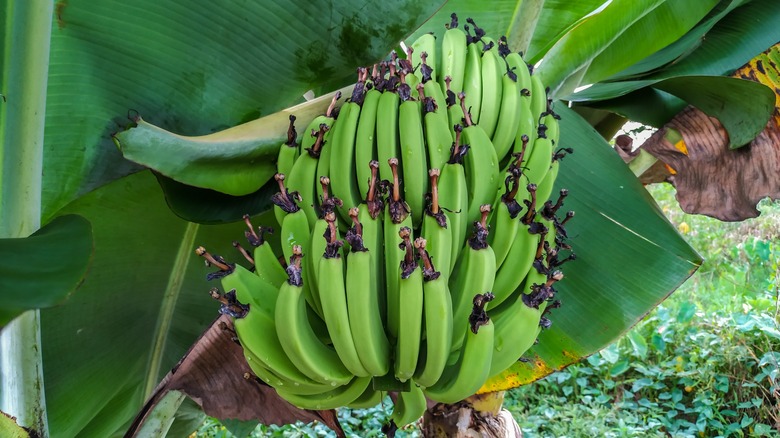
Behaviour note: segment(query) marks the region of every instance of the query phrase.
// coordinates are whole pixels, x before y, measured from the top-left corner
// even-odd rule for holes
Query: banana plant
[[[737,55],[720,59],[708,45],[696,46],[706,32],[735,32],[722,45],[751,58],[778,40],[778,28],[758,27],[733,17],[763,9],[766,15],[776,14],[761,1],[590,1],[536,0],[492,2],[489,7],[462,0],[421,4],[398,1],[265,1],[244,5],[197,2],[197,6],[144,1],[66,2],[7,0],[0,5],[0,19],[7,24],[2,37],[4,60],[26,48],[17,45],[26,40],[42,57],[24,83],[39,94],[39,120],[33,128],[42,141],[42,156],[24,161],[42,163],[42,180],[30,190],[40,197],[39,209],[30,215],[42,225],[57,225],[58,218],[77,213],[91,222],[95,250],[88,276],[64,304],[40,311],[41,356],[44,396],[33,402],[48,421],[26,420],[43,436],[109,436],[123,433],[144,402],[217,315],[218,306],[209,299],[204,268],[191,257],[198,244],[226,253],[226,243],[242,232],[241,214],[248,213],[273,221],[267,200],[273,160],[285,137],[290,113],[302,122],[321,111],[329,93],[353,83],[355,68],[384,58],[399,43],[443,26],[452,12],[471,17],[493,35],[507,34],[513,50],[522,50],[553,87],[555,98],[597,105],[580,86],[606,87],[604,103],[634,92],[691,88],[672,81],[679,77],[720,76],[741,65]],[[622,334],[694,272],[701,260],[662,216],[640,184],[587,121],[561,103],[562,139],[583,151],[570,160],[563,185],[580,187],[576,202],[581,260],[568,271],[569,287],[561,289],[568,304],[559,310],[556,325],[544,334],[532,365],[521,364],[486,389],[500,390],[529,382],[597,351]],[[16,114],[13,65],[4,63],[1,111],[6,132]],[[675,95],[662,117],[671,117],[683,98],[696,103],[695,88]],[[11,172],[3,170],[3,217],[10,211],[5,202]],[[183,416],[173,425],[183,431],[202,418],[199,414],[188,422]],[[686,58],[701,69],[673,71]],[[5,152],[2,169],[21,167]],[[628,80],[651,70],[659,80]],[[733,125],[746,139],[756,126]],[[8,337],[19,339],[36,331],[30,327]],[[3,151],[11,150],[14,141],[3,134]],[[763,115],[758,108],[745,119],[760,120]],[[321,98],[303,103],[307,90]],[[47,306],[43,298],[25,308]],[[765,90],[751,89],[760,100]],[[38,26],[18,26],[33,19]]]

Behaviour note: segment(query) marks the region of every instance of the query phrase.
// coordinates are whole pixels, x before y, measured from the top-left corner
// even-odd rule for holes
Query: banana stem
[[[465,105],[465,93],[461,91],[458,95],[458,97],[464,115],[464,119],[466,126],[466,127],[470,127],[474,125],[473,121],[472,121],[470,112],[467,109]]]
[[[254,266],[255,262],[254,263],[254,258],[248,253],[246,249],[241,246],[239,242],[235,241],[232,241],[232,245],[242,254],[247,261]]]
[[[440,277],[441,273],[435,269],[433,263],[430,258],[430,256],[426,249],[427,241],[422,237],[415,239],[414,245],[417,250],[418,254],[418,258],[422,260],[423,264],[423,280],[427,282],[434,280]]]
[[[408,227],[402,227],[399,232],[399,236],[404,240],[399,246],[400,248],[405,250],[404,260],[401,263],[401,278],[404,279],[408,278],[418,266],[414,254],[413,245],[411,241],[411,229]]]
[[[294,125],[296,118],[292,113],[289,117],[289,121],[290,121],[287,133],[287,138],[286,145],[292,147],[296,147],[297,137],[297,132]]]
[[[342,95],[341,91],[337,91],[334,95],[329,106],[328,107],[325,114],[328,117],[332,117],[337,101],[340,99]]]
[[[44,133],[46,110],[46,96],[54,5],[51,1],[10,0],[3,3],[3,14],[5,45],[9,50],[4,51],[3,79],[4,107],[0,114],[0,155],[5,165],[0,171],[0,238],[25,238],[40,228]],[[49,436],[47,421],[45,389],[43,372],[40,310],[26,311],[5,326],[0,337],[0,411],[15,417],[18,424],[29,429],[31,433],[45,438]]]
[[[209,264],[214,266],[225,272],[232,271],[232,269],[221,257],[210,254],[203,246],[199,246],[195,251],[196,255],[203,257]]]
[[[435,168],[429,170],[429,174],[431,187],[431,213],[436,216],[440,211],[438,195],[438,180],[440,176],[440,170]]]
[[[536,192],[537,188],[536,184],[530,183],[532,184],[528,184],[527,189],[531,196],[531,200],[524,200],[528,210],[522,221],[526,225],[530,225],[533,221],[536,214]]]
[[[529,46],[543,8],[544,0],[522,0],[518,5],[514,13],[507,33],[509,37],[509,45],[512,50],[520,52],[526,52]]]

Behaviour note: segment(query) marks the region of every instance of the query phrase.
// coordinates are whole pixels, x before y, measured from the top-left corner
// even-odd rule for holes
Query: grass
[[[665,185],[648,188],[671,221],[706,260],[698,272],[624,337],[593,356],[537,382],[508,392],[505,404],[521,426],[526,437],[658,437],[763,436],[780,437],[780,327],[778,295],[780,252],[780,204],[761,203],[762,217],[737,223],[724,223],[707,217],[684,214],[678,207],[671,187]],[[381,436],[380,429],[392,410],[389,402],[371,409],[338,411],[347,436]],[[251,436],[295,437],[300,436],[333,436],[332,432],[320,425],[297,424],[283,427],[259,426]],[[214,420],[207,420],[196,435],[205,437],[232,436]],[[416,427],[408,427],[398,436],[420,436]]]

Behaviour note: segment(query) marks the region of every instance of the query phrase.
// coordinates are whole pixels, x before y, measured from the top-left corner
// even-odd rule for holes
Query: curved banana
[[[287,273],[272,249],[270,244],[265,239],[264,234],[270,230],[268,228],[258,227],[259,233],[255,231],[248,215],[244,215],[243,217],[248,229],[245,233],[245,235],[250,245],[254,247],[253,254],[253,263],[255,267],[255,273],[266,282],[278,288],[283,282],[287,280]]]
[[[520,223],[518,216],[522,209],[516,198],[520,185],[518,177],[510,174],[505,180],[505,193],[501,195],[491,218],[491,230],[488,236],[488,242],[494,252],[496,259],[496,266],[500,267],[506,258],[510,248],[515,239]]]
[[[472,37],[468,36],[467,50],[465,64],[463,91],[465,95],[465,107],[472,115],[472,119],[475,123],[479,123],[479,117],[481,112],[482,96],[482,54],[484,45],[481,41],[480,29],[473,25],[473,20],[467,18],[467,21],[475,27],[476,36]],[[459,121],[454,123],[460,123]]]
[[[400,156],[400,148],[398,142],[398,126],[400,98],[395,88],[385,88],[379,100],[377,110],[376,136],[377,144],[377,158],[380,165],[380,178],[383,180],[392,180],[392,172],[388,164],[388,159]],[[389,64],[390,76],[387,82],[392,84],[391,79],[398,79],[395,75],[395,68],[393,64]]]
[[[464,399],[472,395],[482,386],[489,376],[490,366],[492,358],[494,335],[494,328],[493,323],[484,311],[484,304],[491,299],[491,293],[474,295],[473,309],[469,317],[469,325],[462,348],[456,362],[446,367],[439,381],[434,385],[424,389],[425,396],[435,401],[450,404]]]
[[[399,295],[398,287],[401,273],[400,266],[405,252],[398,246],[400,229],[404,227],[412,228],[412,222],[408,204],[402,199],[399,185],[398,168],[398,159],[392,158],[388,160],[393,176],[392,191],[387,201],[387,207],[385,211],[384,226],[385,271],[387,308],[387,321],[386,328],[391,340],[395,340],[398,334],[399,320]]]
[[[333,127],[329,174],[337,177],[331,179],[331,189],[334,196],[341,198],[345,205],[338,210],[341,216],[345,221],[349,221],[348,209],[359,204],[361,197],[357,182],[355,162],[355,139],[365,92],[365,84],[367,77],[367,69],[360,67],[359,72],[359,79],[353,91],[351,99],[342,106],[339,118]]]
[[[296,367],[313,380],[335,386],[343,385],[352,380],[354,374],[347,369],[335,350],[321,341],[314,332],[308,320],[306,303],[303,290],[301,275],[301,257],[300,248],[296,248],[288,266],[289,280],[280,287],[274,315],[276,330],[279,341],[288,357]],[[258,337],[269,337],[266,333],[258,332]],[[259,355],[260,351],[252,350],[265,362],[265,357]]]
[[[499,164],[495,149],[485,131],[478,125],[473,124],[469,115],[465,114],[466,125],[463,129],[464,143],[470,145],[471,152],[465,156],[464,163],[469,192],[468,220],[476,220],[479,216],[480,207],[485,204],[489,204],[493,202],[499,189]],[[464,104],[463,93],[459,97],[462,107]]]
[[[427,162],[420,107],[419,103],[410,96],[405,100],[405,93],[400,93],[403,100],[399,108],[399,136],[402,156],[399,161],[402,166],[403,176],[402,182],[405,200],[414,214],[413,218],[414,224],[419,224],[423,217],[424,199],[428,189]],[[401,72],[401,88],[405,85],[405,75]]]
[[[329,131],[334,121],[333,114],[337,100],[341,98],[341,93],[337,92],[333,97],[325,114],[315,117],[307,127],[301,142],[301,153],[287,176],[286,184],[290,191],[298,192],[302,200],[301,204],[309,222],[309,227],[313,226],[317,218],[317,188],[317,168],[327,132]]]
[[[402,227],[399,233],[405,249],[405,256],[400,265],[399,298],[398,330],[394,361],[394,375],[401,382],[405,382],[413,376],[418,360],[421,339],[423,308],[423,281],[422,272],[417,263],[413,246],[411,229],[407,227]],[[424,245],[424,240],[420,239],[414,241],[414,246]]]
[[[413,49],[411,61],[413,67],[420,77],[422,82],[426,82],[430,80],[435,82],[438,68],[438,63],[436,37],[431,33],[427,33],[422,35],[409,46]]]
[[[444,210],[448,224],[451,229],[451,253],[449,266],[440,266],[449,273],[452,272],[466,237],[468,226],[467,216],[468,206],[468,192],[464,168],[462,162],[470,147],[461,145],[460,141],[462,129],[460,125],[455,125],[455,140],[452,144],[449,160],[442,169],[438,186],[443,189],[438,192],[440,205]]]
[[[426,339],[414,377],[414,381],[421,386],[426,387],[434,385],[439,379],[446,365],[450,352],[453,325],[452,320],[452,303],[446,277],[436,270],[424,245],[420,244],[418,248],[419,256],[423,262],[423,303],[425,331]]]
[[[294,115],[290,115],[289,118],[290,122],[287,133],[287,140],[280,146],[277,159],[277,173],[288,174],[292,168],[299,155],[299,146],[297,143],[297,134],[294,125],[296,118]]]
[[[449,76],[445,77],[446,91],[446,98],[447,110],[449,121],[449,127],[451,130],[451,135],[454,140],[457,134],[455,130],[455,126],[465,126],[465,121],[464,106],[458,100],[458,96],[450,89],[451,80]]]
[[[304,395],[317,395],[333,389],[332,385],[314,382],[315,381],[293,381],[280,376],[277,372],[263,362],[249,350],[244,350],[245,359],[253,373],[264,382],[276,389],[281,389],[291,394]]]
[[[497,298],[488,305],[489,309],[497,306],[505,299],[509,297],[512,293],[523,281],[527,272],[532,269],[532,265],[537,253],[539,245],[548,231],[544,225],[534,221],[536,214],[536,185],[529,185],[528,189],[531,195],[531,200],[527,205],[527,213],[520,219],[521,223],[505,259],[495,276],[493,292]]]
[[[285,260],[289,260],[292,255],[292,248],[296,245],[301,246],[302,250],[308,253],[309,249],[309,243],[311,236],[308,220],[304,212],[298,205],[296,201],[300,201],[298,193],[289,191],[284,184],[285,174],[276,174],[274,178],[278,183],[280,191],[272,196],[272,201],[275,205],[274,210],[284,212],[279,223],[281,224],[281,244]]]
[[[418,85],[418,90],[422,104],[425,127],[425,132],[424,132],[428,157],[428,165],[432,168],[441,168],[448,160],[450,147],[452,139],[449,123],[449,118],[445,106],[445,100],[437,83],[429,81],[421,85]]]
[[[379,101],[382,94],[375,86],[365,92],[365,96],[360,113],[355,138],[355,163],[358,188],[360,194],[367,192],[369,185],[370,174],[369,163],[376,158],[377,154],[376,149],[376,133],[377,113]],[[374,72],[374,85],[379,79]],[[373,69],[376,71],[376,64]]]
[[[378,178],[379,163],[373,159],[369,164],[371,173],[370,182],[365,201],[359,207],[358,219],[362,226],[363,243],[371,255],[373,282],[377,285],[376,289],[382,323],[386,323],[387,313],[387,299],[385,286],[384,248],[383,244],[384,230],[382,223],[384,204],[381,194],[380,182]]]
[[[385,333],[383,323],[380,315],[378,283],[374,265],[371,260],[376,249],[369,250],[364,246],[363,233],[363,224],[358,220],[359,208],[353,207],[349,212],[354,225],[347,234],[346,238],[349,242],[351,251],[347,259],[346,278],[345,287],[350,331],[360,362],[369,374],[373,376],[383,376],[388,372],[390,360],[390,345]]]
[[[370,375],[360,361],[352,336],[349,320],[344,273],[344,263],[339,251],[344,242],[339,239],[335,215],[332,211],[325,215],[325,219],[328,223],[328,230],[324,236],[327,241],[327,247],[319,262],[318,283],[318,290],[324,317],[333,346],[344,365],[352,374],[362,377]]]
[[[427,408],[427,401],[421,388],[412,382],[410,391],[399,392],[390,418],[394,426],[399,429],[420,419]]]
[[[467,51],[467,45],[466,34],[462,29],[458,27],[458,20],[457,16],[454,12],[451,16],[451,22],[448,29],[443,35],[441,51],[441,69],[440,80],[450,77],[452,81],[449,87],[455,94],[460,93],[463,89],[465,64]],[[449,88],[443,83],[441,83],[442,90],[446,90]]]
[[[548,107],[547,95],[547,91],[538,74],[537,75],[531,74],[531,111],[534,116],[538,124],[539,122],[546,112]]]
[[[354,400],[346,405],[349,409],[366,409],[374,407],[381,403],[386,395],[386,392],[374,389],[372,384],[369,384],[362,394]]]
[[[488,229],[487,224],[487,217],[490,211],[490,205],[486,204],[481,207],[481,220],[474,222],[474,232],[462,251],[449,282],[449,286],[452,294],[453,316],[453,337],[451,351],[456,351],[461,347],[468,323],[470,310],[473,298],[478,294],[483,294],[493,290],[493,284],[496,270],[495,257],[492,249],[487,242]]]
[[[438,169],[434,168],[429,170],[431,193],[430,203],[426,208],[421,231],[421,235],[429,242],[427,246],[428,252],[436,263],[444,268],[443,274],[444,278],[449,278],[449,268],[453,254],[453,230],[448,226],[447,217],[444,211],[440,208],[438,191],[439,179],[441,173]]]
[[[506,70],[503,63],[498,54],[498,51],[494,41],[488,38],[483,38],[485,45],[483,48],[481,64],[482,98],[478,125],[482,128],[489,138],[492,138],[495,131],[502,102],[503,88],[502,78],[503,74]]]
[[[291,393],[281,389],[277,389],[277,393],[288,402],[301,409],[316,410],[323,410],[334,409],[348,405],[360,397],[366,390],[371,382],[371,377],[354,377],[351,382],[340,387],[315,396],[313,395],[300,395]]]
[[[539,128],[538,136],[533,145],[531,154],[523,164],[524,175],[530,183],[540,184],[549,170],[552,164],[553,151],[553,145],[551,139],[546,136],[545,132],[545,126],[543,123]]]
[[[222,285],[225,290],[235,290],[237,299],[241,302],[249,305],[249,310],[243,318],[235,318],[234,325],[237,336],[246,354],[251,354],[261,363],[272,370],[276,377],[291,382],[298,382],[301,386],[322,384],[302,373],[287,355],[277,336],[275,318],[276,302],[278,289],[269,285],[250,273],[237,265],[235,272],[222,278]]]
[[[501,78],[503,91],[502,92],[498,117],[492,139],[499,160],[503,160],[503,158],[513,146],[519,127],[520,121],[522,117],[521,113],[523,109],[522,94],[523,88],[517,73],[514,72],[508,62],[506,61],[507,66]],[[503,36],[499,43],[505,48],[506,46],[506,40]]]
[[[494,376],[502,372],[518,361],[524,352],[533,345],[536,338],[542,311],[537,308],[531,307],[524,302],[525,293],[522,293],[507,306],[502,306],[494,312],[488,312],[494,323],[494,346],[490,366],[489,375]]]

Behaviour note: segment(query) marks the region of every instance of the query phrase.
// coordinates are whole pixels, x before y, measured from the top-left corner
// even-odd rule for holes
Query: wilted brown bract
[[[765,197],[780,199],[780,110],[777,105],[780,101],[780,83],[772,82],[777,79],[778,67],[766,54],[779,49],[775,46],[752,60],[732,76],[763,83],[773,89],[777,95],[775,111],[764,130],[749,144],[734,150],[729,149],[728,134],[719,121],[690,106],[683,110],[642,145],[643,148],[673,169],[676,174],[669,176],[663,172],[642,175],[642,183],[660,182],[665,177],[676,186],[678,202],[683,210],[688,213],[707,215],[725,221],[738,221],[758,216],[757,203]],[[682,136],[687,150],[686,155],[665,138],[669,128],[677,130]],[[768,71],[774,71],[774,75],[768,75]]]
[[[335,431],[339,437],[345,435],[339,424],[335,410],[319,411],[302,410],[293,406],[277,395],[274,389],[253,378],[244,379],[245,372],[253,376],[244,358],[242,348],[232,339],[235,335],[231,319],[223,315],[214,322],[193,345],[181,360],[166,376],[160,383],[134,421],[126,436],[133,436],[159,400],[170,390],[177,390],[183,392],[201,406],[206,414],[217,418],[247,420],[257,420],[264,424],[274,424],[281,425],[293,423],[299,420],[305,422],[319,421]]]
[[[677,174],[667,177],[677,188],[677,199],[683,211],[693,214],[702,214],[726,221],[738,221],[758,216],[757,203],[766,196],[776,199],[780,197],[780,134],[780,129],[775,118],[771,118],[766,128],[750,144],[734,150],[729,149],[727,133],[717,119],[708,116],[694,107],[688,107],[649,139],[642,147],[672,168]],[[682,133],[688,152],[686,156],[664,138],[666,131],[670,127]]]

